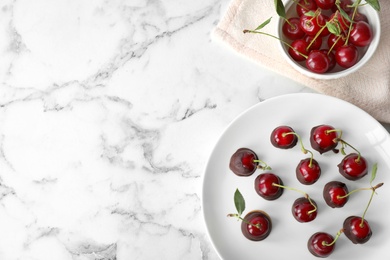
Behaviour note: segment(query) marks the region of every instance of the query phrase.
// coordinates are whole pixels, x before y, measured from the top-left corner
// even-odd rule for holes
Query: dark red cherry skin
[[[303,197],[302,197],[295,200],[292,207],[292,213],[295,219],[299,222],[304,223],[313,221],[316,218],[317,214],[317,210],[313,212],[309,212],[315,209],[314,207],[307,198]],[[311,200],[316,207],[317,207],[316,201],[312,200]]]
[[[345,156],[341,162],[338,166],[340,174],[349,180],[356,180],[360,179],[366,175],[367,175],[368,171],[367,162],[366,160],[362,155],[358,161],[358,154],[356,153],[352,153],[346,156]]]
[[[336,65],[335,55],[334,55],[333,51],[329,52],[329,50],[325,49],[321,49],[320,51],[324,53],[327,57],[329,61],[329,65],[328,72],[332,70]]]
[[[288,19],[288,23],[286,20],[284,23],[282,27],[282,31],[285,36],[289,39],[292,40],[301,39],[305,34],[303,30],[301,28],[299,24],[300,24],[300,19],[297,17],[293,17]]]
[[[255,152],[248,148],[240,148],[232,155],[230,161],[229,166],[230,170],[234,173],[239,176],[249,176],[253,174],[256,170],[258,165],[258,162],[253,161],[258,159],[258,157]]]
[[[335,53],[336,60],[337,64],[344,68],[349,68],[353,66],[357,63],[359,56],[358,50],[357,49],[354,45],[350,44],[346,45],[344,45],[338,48],[337,49]]]
[[[299,17],[303,15],[307,12],[309,11],[313,11],[317,10],[317,5],[315,1],[316,0],[299,0],[298,4],[296,6],[296,11]]]
[[[305,57],[300,54],[302,54],[307,56],[308,54],[308,49],[307,51],[308,43],[303,39],[297,39],[299,40],[295,40],[290,44],[291,46],[288,50],[288,52],[292,59],[293,59],[296,61],[303,61],[306,59]]]
[[[333,21],[336,21],[337,18],[337,24],[340,28],[342,32],[344,32],[349,29],[350,23],[347,19],[342,16],[340,12],[336,12],[338,13],[334,13],[330,16],[330,20],[333,19]]]
[[[329,61],[330,61],[327,56],[327,55],[322,52],[318,50],[314,50],[310,52],[307,59],[306,60],[306,66],[309,70],[318,74],[322,74],[328,71],[329,67]]]
[[[298,140],[297,136],[294,134],[294,129],[288,126],[277,126],[272,132],[270,136],[270,140],[273,146],[277,148],[284,149],[289,149],[295,146]]]
[[[349,196],[343,198],[339,198],[340,196],[344,196],[349,193],[348,189],[345,183],[338,181],[330,181],[324,186],[323,193],[323,197],[327,205],[333,208],[340,208],[342,207],[348,202]]]
[[[335,1],[337,0],[316,0],[316,3],[318,7],[324,10],[327,10],[333,8],[335,5]]]
[[[367,16],[361,13],[357,12],[354,17],[354,21],[356,22],[363,21],[367,23],[369,23]]]
[[[371,42],[373,38],[373,33],[370,25],[367,23],[363,21],[359,21],[353,25],[350,35],[349,41],[356,46],[360,47],[364,47],[369,45]]]
[[[263,173],[259,175],[255,178],[254,184],[254,188],[258,195],[267,200],[275,200],[279,198],[283,193],[284,189],[279,187],[274,186],[273,183],[280,185],[283,185],[281,178],[276,175],[272,173]]]
[[[319,50],[321,48],[322,44],[322,37],[319,37],[315,38],[315,36],[310,35],[306,35],[304,38],[308,43],[310,45],[309,50]]]
[[[342,35],[340,35],[330,34],[327,40],[327,44],[329,48],[329,49],[336,50],[340,47],[345,44],[345,41]]]
[[[318,15],[314,17],[306,15],[301,16],[300,19],[300,25],[302,29],[307,35],[311,35],[313,36],[317,34],[321,29],[321,28],[325,26],[327,21],[327,17],[325,15],[319,14]],[[327,30],[326,28],[321,32],[321,36],[325,36],[329,34],[328,28]]]
[[[332,243],[334,239],[335,238],[331,235],[327,233],[323,232],[317,232],[310,237],[307,244],[308,249],[310,253],[317,257],[324,258],[328,257],[334,250],[336,245],[335,243],[330,246],[324,245],[324,243],[328,244],[328,245]]]
[[[355,244],[363,244],[365,243],[370,239],[372,235],[372,231],[370,226],[367,220],[363,219],[363,225],[361,225],[362,221],[362,218],[357,216],[351,216],[347,218],[346,218],[343,224],[344,233],[348,239],[352,241]]]
[[[331,130],[335,130],[333,126],[327,125],[320,125],[316,126],[311,129],[310,138],[311,147],[315,150],[322,154],[324,153],[335,149],[338,143],[336,140],[338,137],[336,132],[331,132],[327,133],[327,131]]]
[[[244,217],[244,221],[241,222],[241,230],[244,236],[248,239],[254,241],[259,241],[263,240],[268,237],[272,230],[272,222],[270,217],[267,213],[263,211],[256,210],[250,212]]]
[[[352,4],[353,4],[352,0],[342,0],[340,3],[340,8],[346,12],[347,13],[351,13],[349,12],[353,11],[353,9]],[[332,9],[333,12],[336,12],[338,9],[336,5],[334,5]]]
[[[297,167],[296,168],[296,176],[299,182],[305,185],[309,185],[313,184],[318,181],[321,175],[321,170],[320,166],[316,160],[312,158],[312,162],[310,166],[310,158],[306,158],[306,159],[301,160]]]

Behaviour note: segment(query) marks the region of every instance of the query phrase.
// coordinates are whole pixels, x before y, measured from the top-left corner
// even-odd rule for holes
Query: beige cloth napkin
[[[243,34],[243,29],[253,29],[270,17],[273,17],[270,23],[263,30],[276,36],[277,21],[278,17],[275,10],[274,1],[270,0],[261,1],[257,0],[232,0],[226,12],[213,32],[214,39],[218,39],[225,43],[239,53],[251,59],[257,63],[269,69],[277,72],[321,93],[337,97],[354,104],[366,111],[379,121],[386,123],[390,123],[390,23],[390,0],[380,1],[381,7],[380,15],[381,25],[381,37],[379,46],[374,55],[365,66],[358,71],[344,78],[331,80],[318,80],[307,77],[298,72],[288,64],[280,53],[277,40],[273,38],[262,35],[248,34]]]

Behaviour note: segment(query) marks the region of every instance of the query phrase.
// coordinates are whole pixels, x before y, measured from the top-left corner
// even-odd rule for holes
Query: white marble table
[[[218,259],[206,233],[202,218],[201,195],[203,169],[216,139],[232,119],[249,107],[267,98],[288,93],[313,91],[256,65],[211,40],[210,33],[228,6],[229,0],[173,1],[91,1],[5,0],[0,3],[0,196],[0,260],[56,260],[203,259]]]

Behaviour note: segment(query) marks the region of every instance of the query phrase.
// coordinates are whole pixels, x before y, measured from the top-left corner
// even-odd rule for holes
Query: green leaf
[[[353,21],[350,17],[343,9],[339,8],[339,11],[343,18],[344,19],[350,22],[351,23],[353,23]]]
[[[376,177],[377,169],[377,163],[375,163],[372,168],[371,178],[370,180],[370,184],[372,184],[372,183]]]
[[[242,195],[238,189],[236,189],[234,196],[234,201],[236,209],[239,215],[240,217],[241,215],[245,209],[245,201]]]
[[[327,22],[326,21],[327,30],[328,28],[329,32],[333,34],[338,36],[338,34],[339,36],[341,32],[340,27],[333,23]]]
[[[312,17],[316,16],[315,12],[313,11],[309,11],[303,14],[306,16]]]
[[[255,30],[255,31],[260,30],[266,26],[268,24],[269,24],[272,18],[271,16],[269,19],[268,19],[257,27]]]
[[[366,0],[367,3],[377,11],[379,12],[380,10],[380,5],[378,0]]]
[[[283,18],[286,19],[286,14],[284,5],[282,1],[283,0],[274,0],[275,8],[278,15]]]

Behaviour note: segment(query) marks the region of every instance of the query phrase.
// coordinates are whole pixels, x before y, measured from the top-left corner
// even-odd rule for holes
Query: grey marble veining
[[[253,105],[271,97],[288,93],[312,91],[260,67],[228,50],[211,39],[211,32],[227,7],[228,0],[198,1],[47,1],[7,0],[0,3],[0,231],[0,260],[55,260],[204,259],[218,259],[208,237],[203,223],[201,204],[202,174],[209,154],[221,132],[236,116]]]

